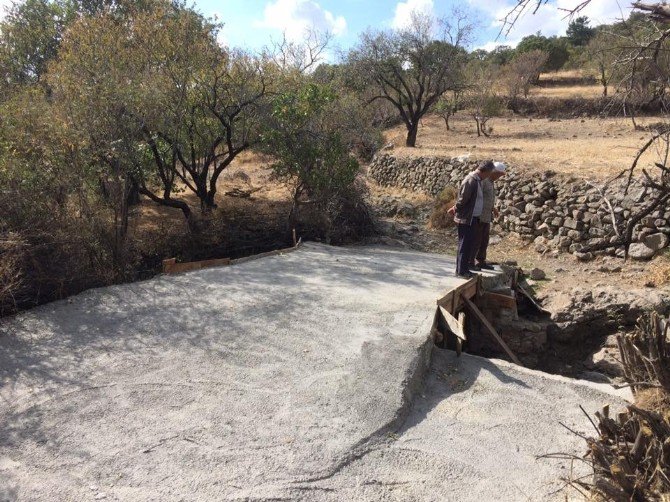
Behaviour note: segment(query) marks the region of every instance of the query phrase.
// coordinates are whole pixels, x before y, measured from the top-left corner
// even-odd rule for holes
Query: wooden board
[[[474,314],[486,329],[496,340],[514,363],[521,365],[521,363],[518,359],[488,320],[477,307],[469,298],[463,297],[464,303],[468,310]]]
[[[444,296],[437,300],[437,305],[444,308],[453,315],[460,310],[463,305],[462,297],[471,298],[477,295],[479,279],[476,277],[471,279],[467,282],[450,291]]]
[[[438,307],[450,330],[453,333],[462,341],[467,341],[466,336],[462,326],[458,319],[451,315],[446,309],[442,307]]]
[[[206,268],[218,266],[224,266],[238,264],[270,256],[288,253],[296,250],[301,246],[302,242],[300,238],[295,246],[288,248],[280,249],[254,255],[237,259],[224,258],[182,263],[177,263],[175,258],[166,259],[162,261],[163,269],[163,273],[170,274],[174,274]]]
[[[163,260],[163,273],[170,274],[174,274],[217,266],[221,266],[230,265],[231,261],[230,258],[213,259],[194,262],[180,263],[176,263],[176,258]]]
[[[550,312],[541,307],[529,293],[519,284],[515,285],[515,289],[518,293],[526,298],[539,312],[550,315]]]
[[[484,292],[482,298],[486,305],[492,306],[500,308],[510,309],[516,311],[517,309],[517,304],[516,297],[490,292]]]

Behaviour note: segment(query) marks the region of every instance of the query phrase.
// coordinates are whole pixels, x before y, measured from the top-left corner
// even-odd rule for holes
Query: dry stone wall
[[[549,171],[542,173],[520,173],[512,169],[497,182],[498,203],[501,213],[500,225],[504,230],[516,233],[533,243],[538,252],[555,251],[572,253],[580,260],[591,260],[595,254],[583,252],[584,247],[616,238],[615,221],[620,228],[629,215],[648,201],[647,194],[642,186],[635,186],[624,196],[623,181],[613,185],[604,193],[584,180],[563,177]],[[367,175],[380,185],[403,188],[436,196],[448,186],[457,187],[468,172],[476,168],[477,162],[464,157],[458,158],[430,157],[397,158],[389,153],[375,156],[369,167]],[[637,242],[630,247],[631,257],[645,260],[667,246],[670,240],[670,208],[662,208],[644,219],[635,229],[634,238]],[[623,248],[599,252],[623,255]]]

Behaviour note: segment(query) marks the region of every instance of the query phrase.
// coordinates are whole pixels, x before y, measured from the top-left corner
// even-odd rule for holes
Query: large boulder
[[[654,255],[656,251],[648,246],[644,243],[632,243],[629,248],[629,255],[631,259],[636,260],[647,260],[651,259]]]
[[[643,241],[644,245],[653,250],[658,251],[668,246],[670,239],[668,236],[663,233],[653,233],[645,237]]]

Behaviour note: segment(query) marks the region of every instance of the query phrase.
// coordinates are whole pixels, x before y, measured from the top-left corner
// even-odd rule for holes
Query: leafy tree
[[[341,104],[338,96],[331,86],[306,82],[299,90],[280,93],[272,102],[271,119],[262,137],[262,149],[276,159],[271,166],[276,178],[289,184],[292,192],[292,207],[288,220],[290,229],[294,227],[299,208],[304,205],[315,206],[326,219],[327,234],[330,231],[342,194],[352,188],[360,165],[349,151],[348,142],[343,132],[348,130],[345,117],[336,112]]]
[[[502,66],[510,62],[514,58],[516,51],[509,46],[501,45],[489,52],[487,59],[490,63],[498,66]]]
[[[615,64],[622,51],[617,48],[620,43],[620,39],[607,31],[601,30],[596,36],[592,38],[587,47],[587,52],[591,65],[596,69],[599,81],[603,88],[603,96],[608,96],[608,88],[616,72]]]
[[[459,75],[465,62],[466,54],[461,45],[471,29],[465,17],[458,17],[456,28],[444,25],[440,36],[436,40],[433,34],[435,26],[433,19],[414,13],[409,28],[393,32],[367,33],[362,36],[359,45],[348,54],[348,65],[354,69],[362,87],[369,89],[369,102],[385,100],[395,107],[407,129],[406,146],[415,147],[420,119],[433,107],[445,91],[455,88],[460,81]]]
[[[256,135],[258,104],[265,91],[258,62],[245,54],[221,49],[216,42],[216,27],[194,11],[166,3],[157,3],[151,8],[134,13],[131,21],[113,14],[82,18],[69,29],[51,76],[55,98],[69,108],[73,127],[84,128],[99,158],[129,186],[137,185],[140,192],[159,204],[180,209],[190,223],[192,214],[191,206],[178,195],[188,189],[200,199],[201,210],[208,211],[215,207],[216,183],[221,173],[239,153],[251,145]]]
[[[595,36],[596,30],[589,26],[589,19],[585,16],[581,16],[574,19],[570,22],[566,31],[566,37],[571,45],[579,47],[587,45],[591,39]]]
[[[548,59],[542,71],[556,71],[561,69],[568,60],[570,56],[565,39],[561,39],[557,37],[547,37],[543,36],[538,32],[537,34],[524,37],[519,43],[516,49],[517,54],[528,52],[534,50],[539,50],[548,53]]]
[[[11,85],[35,83],[41,80],[46,70],[48,63],[56,56],[59,44],[65,27],[68,22],[68,12],[62,4],[46,0],[26,0],[25,2],[13,4],[6,16],[0,24],[0,70],[3,83]]]
[[[453,116],[463,107],[463,96],[464,90],[460,89],[455,90],[450,92],[449,91],[442,95],[435,106],[435,112],[442,117],[445,122],[446,129],[450,131],[450,126],[449,119]]]

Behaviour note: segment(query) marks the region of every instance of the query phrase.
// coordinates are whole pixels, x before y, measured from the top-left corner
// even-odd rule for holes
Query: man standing
[[[483,210],[484,200],[482,186],[482,181],[490,176],[494,168],[493,162],[489,160],[481,163],[477,169],[466,176],[461,184],[457,200],[454,206],[449,209],[449,213],[454,215],[454,219],[458,226],[458,234],[459,238],[456,271],[456,275],[470,279],[473,275],[469,269],[474,260],[474,256],[477,251],[475,247],[479,225],[479,220]]]
[[[494,169],[488,178],[482,181],[483,203],[483,209],[479,221],[479,232],[478,230],[475,246],[475,256],[477,263],[472,263],[475,270],[492,270],[494,267],[486,262],[487,250],[489,242],[491,224],[494,217],[497,218],[498,214],[498,210],[494,207],[496,194],[494,182],[506,173],[506,165],[501,162],[494,162]]]

